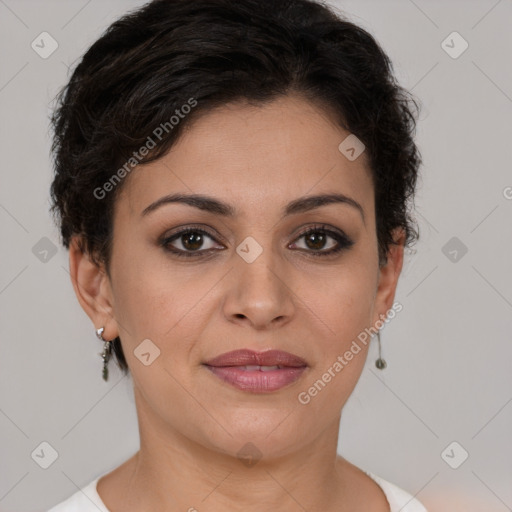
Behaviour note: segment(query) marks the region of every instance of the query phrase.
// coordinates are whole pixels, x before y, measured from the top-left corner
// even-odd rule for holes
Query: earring
[[[375,361],[375,365],[379,370],[383,370],[387,365],[386,361],[382,358],[381,353],[381,348],[380,331],[377,331],[378,344],[379,350],[379,356],[377,360]]]
[[[103,378],[106,382],[108,379],[108,362],[111,356],[112,352],[112,342],[104,340],[102,335],[104,331],[104,326],[96,330],[96,336],[102,341],[104,341],[104,347],[102,353],[98,353],[103,359]]]

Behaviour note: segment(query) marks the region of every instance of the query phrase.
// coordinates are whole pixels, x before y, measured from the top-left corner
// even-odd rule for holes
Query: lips
[[[307,363],[300,357],[283,351],[271,350],[264,352],[256,352],[244,349],[222,354],[204,363],[206,367],[217,377],[223,381],[240,390],[248,392],[261,393],[276,391],[294,382],[301,377],[307,367]]]
[[[297,368],[307,366],[307,363],[300,357],[287,352],[276,350],[270,350],[263,352],[257,352],[245,349],[242,349],[222,354],[206,362],[206,365],[214,367],[221,367],[236,366],[240,367],[247,366],[274,367],[272,366]]]

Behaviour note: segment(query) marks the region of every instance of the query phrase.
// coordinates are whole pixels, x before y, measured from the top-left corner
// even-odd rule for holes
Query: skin
[[[365,328],[370,328],[391,309],[403,261],[404,231],[397,228],[386,266],[379,268],[373,186],[365,154],[350,162],[337,148],[347,134],[323,110],[298,96],[286,96],[258,108],[239,101],[210,112],[192,123],[165,157],[136,169],[129,176],[115,205],[111,277],[79,250],[75,239],[70,250],[70,267],[73,284],[80,303],[96,327],[105,326],[104,339],[111,340],[119,334],[133,380],[141,443],[140,450],[120,467],[99,480],[97,490],[110,511],[190,510],[299,511],[390,511],[381,487],[336,452],[341,411],[363,371],[369,343],[305,406],[296,399],[327,371]],[[273,393],[258,394],[238,390],[216,377],[201,364],[216,355],[243,347],[259,351],[274,348],[294,353],[307,361],[309,367],[299,380]],[[157,244],[160,237],[192,223],[211,232],[214,238],[205,235],[198,250],[224,249],[203,257],[179,258]],[[177,192],[210,195],[237,208],[234,218],[224,218],[184,204],[167,204],[142,217],[141,212],[160,197]],[[301,196],[340,192],[356,200],[364,209],[364,220],[357,209],[339,202],[287,217],[280,215],[285,205]],[[306,228],[324,223],[345,233],[355,244],[330,257],[310,255],[337,246],[335,238],[316,245],[299,236]],[[235,250],[248,235],[254,238],[264,250],[254,262],[248,264]],[[146,367],[133,353],[143,339],[150,339],[160,350],[160,356]],[[249,468],[236,455],[249,440],[263,454],[260,460]],[[170,243],[176,249],[187,250],[182,236]]]

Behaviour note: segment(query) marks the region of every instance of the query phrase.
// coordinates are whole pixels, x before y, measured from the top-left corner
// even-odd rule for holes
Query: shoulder
[[[385,480],[382,478],[370,472],[366,471],[364,472],[373,479],[382,489],[390,505],[391,512],[427,512],[427,509],[415,498],[407,492],[394,484]]]
[[[109,512],[101,500],[96,489],[96,485],[99,478],[98,477],[77,491],[67,499],[61,502],[50,509],[46,512]]]

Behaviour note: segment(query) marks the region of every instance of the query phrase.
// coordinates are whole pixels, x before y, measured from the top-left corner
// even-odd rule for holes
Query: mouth
[[[270,350],[263,352],[256,352],[244,349],[222,354],[202,364],[215,376],[236,388],[247,392],[260,393],[266,393],[276,391],[298,380],[307,368],[307,363],[300,357],[290,353],[276,350]]]

